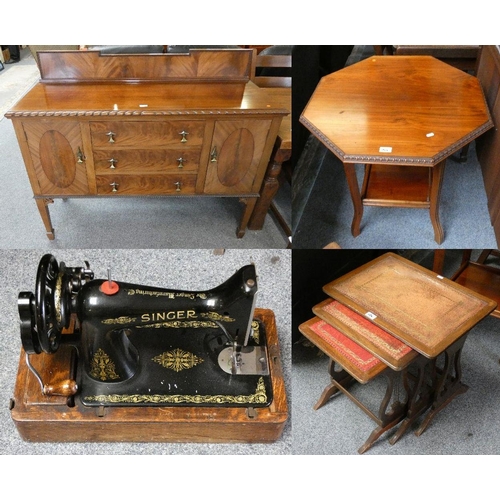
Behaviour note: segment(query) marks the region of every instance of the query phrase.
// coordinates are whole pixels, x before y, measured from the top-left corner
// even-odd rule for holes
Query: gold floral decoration
[[[114,380],[119,379],[119,375],[115,371],[115,365],[106,353],[100,348],[95,352],[95,353],[91,361],[90,368],[90,374],[93,378],[98,379],[103,381],[110,380]]]
[[[160,364],[167,369],[171,369],[177,372],[187,369],[190,369],[204,361],[203,359],[192,353],[177,348],[172,351],[167,351],[151,359]]]

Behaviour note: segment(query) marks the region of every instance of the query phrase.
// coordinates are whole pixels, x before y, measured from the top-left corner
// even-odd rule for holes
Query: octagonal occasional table
[[[301,123],[343,162],[354,210],[351,232],[354,237],[359,235],[364,206],[388,206],[429,209],[436,243],[441,244],[445,238],[439,216],[439,200],[446,159],[494,126],[478,79],[430,56],[375,56],[326,76],[321,80],[300,118]],[[365,164],[365,173],[361,190],[356,177],[355,164]]]

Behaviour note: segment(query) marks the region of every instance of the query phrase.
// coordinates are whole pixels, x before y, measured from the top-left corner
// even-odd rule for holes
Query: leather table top
[[[434,273],[395,254],[389,252],[323,287],[324,292],[367,318],[375,324],[428,358],[433,358],[437,356],[467,332],[496,307],[496,303],[492,300]]]

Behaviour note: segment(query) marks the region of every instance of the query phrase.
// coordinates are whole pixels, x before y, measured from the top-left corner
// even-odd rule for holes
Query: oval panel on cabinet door
[[[224,143],[219,154],[217,172],[218,177],[221,184],[228,187],[235,186],[243,179],[251,165],[253,159],[255,146],[253,134],[247,128],[241,128],[231,133]]]
[[[74,153],[70,144],[64,135],[55,130],[49,130],[44,133],[40,140],[39,150],[41,166],[48,179],[56,186],[60,188],[65,188],[71,185],[75,179],[76,171],[76,162]]]

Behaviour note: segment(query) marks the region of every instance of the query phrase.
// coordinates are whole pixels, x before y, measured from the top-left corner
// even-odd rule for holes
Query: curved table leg
[[[361,195],[356,175],[355,166],[354,164],[344,163],[344,169],[352,200],[353,203],[354,213],[353,219],[351,227],[351,232],[354,238],[360,235],[360,225],[363,213],[363,207]]]
[[[326,404],[327,401],[335,394],[339,391],[338,387],[332,382],[324,389],[322,394],[317,402],[314,406],[314,410],[317,410]]]
[[[433,389],[432,385],[426,384],[425,379],[426,372],[428,366],[431,372],[431,379],[432,381],[433,366],[434,360],[429,360],[420,355],[412,364],[416,369],[417,373],[415,377],[411,376],[407,370],[403,375],[403,382],[408,398],[408,407],[406,415],[401,425],[393,436],[389,439],[389,443],[393,445],[399,440],[418,417],[428,410],[432,402]]]
[[[386,432],[399,423],[405,417],[406,411],[406,404],[400,401],[398,397],[394,402],[393,397],[395,394],[395,387],[401,375],[399,372],[389,370],[385,372],[387,380],[386,393],[380,405],[378,413],[378,421],[379,425],[375,428],[362,446],[358,449],[358,453],[362,454],[372,447],[376,440]],[[392,400],[393,402],[389,409],[388,407]]]
[[[376,440],[386,432],[399,423],[399,420],[394,420],[388,423],[385,427],[378,426],[374,429],[369,437],[362,447],[358,448],[358,454],[362,454],[372,447]]]
[[[351,384],[355,382],[355,379],[343,369],[340,371],[335,371],[335,362],[330,357],[329,366],[329,373],[331,378],[331,382],[323,391],[318,401],[314,406],[314,410],[317,410],[326,404],[331,397],[340,391],[338,386],[339,384],[343,387],[347,387]]]
[[[445,351],[445,362],[443,368],[436,378],[436,386],[432,405],[429,412],[419,427],[415,432],[415,435],[420,436],[426,429],[434,417],[453,400],[457,396],[466,392],[468,388],[461,380],[462,371],[461,366],[461,353],[465,341],[466,335],[457,341]]]
[[[400,401],[398,388],[402,373],[391,370],[385,370],[384,375],[387,381],[385,394],[380,404],[377,415],[375,414],[366,406],[346,389],[349,386],[357,381],[339,364],[340,370],[335,370],[336,362],[330,357],[329,371],[331,382],[324,390],[314,408],[316,410],[323,406],[331,397],[341,391],[378,424],[363,445],[359,448],[358,453],[362,454],[372,447],[380,436],[403,420],[406,414],[407,405],[407,401]]]
[[[431,171],[430,203],[430,217],[434,229],[435,241],[439,244],[443,243],[444,234],[439,217],[439,201],[446,160],[443,161],[434,166]]]

